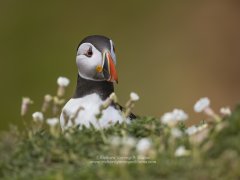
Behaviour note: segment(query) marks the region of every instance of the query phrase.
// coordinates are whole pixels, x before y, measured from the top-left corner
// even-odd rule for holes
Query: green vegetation
[[[223,118],[219,123],[215,122],[210,122],[206,128],[192,135],[184,135],[178,138],[171,135],[170,131],[170,127],[161,124],[159,119],[147,117],[138,119],[134,121],[129,125],[117,125],[103,131],[108,141],[104,142],[100,132],[92,128],[88,129],[84,128],[80,131],[75,128],[70,129],[62,133],[59,130],[54,132],[47,129],[31,133],[19,132],[16,127],[12,127],[9,131],[1,134],[0,147],[0,175],[1,179],[87,179],[160,179],[218,179],[240,179],[240,145],[239,141],[240,137],[240,106],[238,106],[231,116]],[[136,151],[136,147],[135,142],[125,143],[128,136],[137,141],[145,137],[151,141],[151,146],[143,152]],[[188,152],[177,157],[174,150],[181,145],[185,146]],[[140,154],[145,156],[145,162],[150,161],[145,164],[143,159],[137,159],[142,162],[136,162],[137,158]],[[181,124],[181,132],[186,128]],[[122,142],[118,137],[125,138]],[[99,163],[94,163],[91,161],[99,161]],[[127,160],[121,163],[120,160]],[[116,163],[110,163],[112,161]]]
[[[95,129],[92,125],[89,129],[84,126],[80,127],[74,124],[74,118],[78,116],[79,111],[71,118],[65,121],[67,125],[69,121],[73,122],[71,127],[61,130],[58,117],[64,101],[63,97],[67,83],[62,84],[58,79],[59,88],[56,96],[45,95],[41,111],[32,113],[32,119],[27,116],[30,105],[34,102],[29,98],[23,98],[21,110],[22,119],[25,129],[21,132],[16,126],[11,126],[9,131],[0,133],[0,179],[12,180],[17,179],[61,180],[66,179],[240,179],[240,105],[231,113],[230,108],[221,108],[222,117],[213,111],[210,106],[210,100],[207,98],[202,98],[195,104],[194,109],[197,112],[202,112],[206,114],[208,119],[195,126],[187,127],[184,123],[189,117],[183,110],[175,109],[171,112],[165,113],[160,119],[152,117],[139,117],[131,122],[130,124],[125,121],[121,124],[116,124],[108,128]],[[130,99],[126,104],[126,109],[122,116],[125,118],[134,106],[134,104],[139,98],[136,93],[130,93]],[[98,121],[101,116],[101,113],[110,105],[112,101],[116,102],[117,98],[114,93],[99,107],[100,113],[95,115]],[[60,77],[61,81],[68,82],[67,79]]]

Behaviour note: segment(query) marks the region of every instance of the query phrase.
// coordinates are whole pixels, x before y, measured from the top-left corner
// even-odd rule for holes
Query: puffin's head
[[[94,36],[89,36],[83,39],[80,43],[77,50],[76,63],[77,63],[78,71],[79,74],[82,78],[95,81],[105,81],[118,82],[118,78],[117,73],[115,68],[116,64],[116,60],[115,49],[114,44],[112,40],[104,36],[96,35],[92,35]]]

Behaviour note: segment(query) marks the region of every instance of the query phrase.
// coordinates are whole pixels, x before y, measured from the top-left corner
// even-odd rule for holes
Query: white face
[[[100,73],[95,69],[99,66],[101,66],[102,67],[104,62],[103,58],[103,54],[90,43],[84,43],[80,45],[77,52],[76,61],[78,69],[79,74],[82,78],[97,81],[101,81],[105,80],[103,74],[104,73]],[[111,48],[110,52],[115,65],[116,65],[116,57],[113,47],[114,49],[114,46],[112,40],[110,40]]]
[[[79,73],[80,76],[86,79],[95,80],[99,77],[101,81],[101,75],[97,73],[96,68],[98,65],[102,65],[103,62],[102,57],[102,53],[95,48],[92,44],[88,43],[82,43],[77,52],[77,54],[76,61]]]

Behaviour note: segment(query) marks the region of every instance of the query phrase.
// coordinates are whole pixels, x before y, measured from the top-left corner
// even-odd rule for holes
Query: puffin
[[[84,126],[89,129],[92,126],[97,129],[103,128],[107,128],[117,123],[121,123],[125,122],[130,123],[132,119],[137,117],[132,113],[126,118],[124,117],[122,111],[125,109],[117,103],[112,102],[110,106],[103,110],[100,118],[97,118],[96,114],[99,114],[99,108],[103,103],[114,91],[114,83],[118,83],[118,75],[116,69],[117,59],[116,61],[115,47],[114,42],[110,38],[100,35],[92,35],[84,38],[80,43],[77,48],[76,59],[76,63],[78,71],[77,79],[77,83],[74,95],[72,97],[64,106],[61,113],[60,118],[60,124],[62,129],[66,129],[73,126],[77,126],[81,129]]]

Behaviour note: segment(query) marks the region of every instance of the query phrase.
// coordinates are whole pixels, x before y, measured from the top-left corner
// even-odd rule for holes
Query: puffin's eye
[[[93,54],[92,48],[91,46],[85,54],[87,57],[91,57]]]

